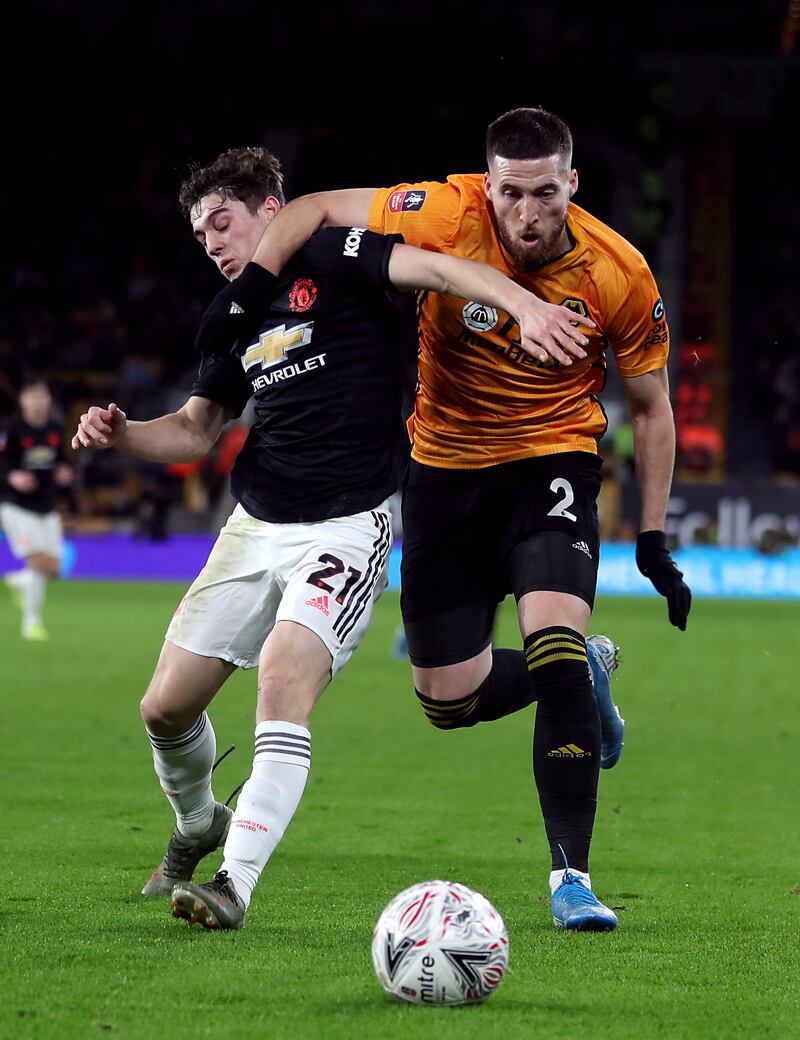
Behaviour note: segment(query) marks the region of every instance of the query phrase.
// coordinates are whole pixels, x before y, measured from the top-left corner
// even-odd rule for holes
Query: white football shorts
[[[25,558],[33,554],[42,553],[60,560],[63,553],[63,527],[60,514],[56,511],[48,513],[38,513],[10,503],[2,503],[0,507],[0,522],[12,552],[16,558]]]
[[[181,601],[166,632],[166,640],[199,655],[223,659],[243,668],[257,667],[262,646],[277,621],[292,620],[317,634],[332,655],[332,676],[348,661],[367,629],[374,605],[387,586],[389,557],[392,541],[392,521],[387,502],[374,509],[352,515],[313,523],[277,524],[253,518],[238,503],[213,546],[206,564]]]

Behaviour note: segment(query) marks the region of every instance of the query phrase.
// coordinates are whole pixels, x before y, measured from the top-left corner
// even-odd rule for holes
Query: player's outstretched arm
[[[546,303],[496,269],[486,264],[404,245],[397,245],[393,249],[389,265],[389,277],[397,289],[427,289],[456,296],[507,311],[519,322],[523,349],[542,362],[548,362],[551,358],[566,366],[572,365],[574,358],[584,358],[588,341],[577,322],[586,327],[596,327],[593,321],[561,306]]]
[[[176,412],[145,422],[129,421],[123,411],[113,402],[106,408],[93,406],[81,416],[76,433],[70,442],[74,450],[83,447],[99,450],[115,447],[128,454],[154,462],[191,462],[207,454],[216,441],[229,414],[223,406],[202,397],[193,396]]]
[[[300,197],[290,202],[277,213],[265,230],[252,260],[274,274],[278,275],[292,255],[320,228],[336,226],[347,227],[367,227],[371,202],[377,189],[373,188],[321,192]]]
[[[667,548],[664,527],[674,464],[675,446],[674,418],[670,402],[666,367],[639,376],[622,378],[630,409],[634,440],[635,464],[641,499],[640,533],[637,538],[636,561],[639,569],[667,601],[669,621],[681,630],[685,630],[691,605],[691,593]]]

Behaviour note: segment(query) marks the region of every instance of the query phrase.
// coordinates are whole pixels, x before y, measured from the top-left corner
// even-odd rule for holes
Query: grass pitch
[[[170,615],[184,589],[175,585],[65,583],[49,587],[47,644],[23,643],[11,605],[0,601],[4,875],[0,893],[3,968],[0,977],[0,1035],[4,1038],[193,1038],[514,1040],[518,1038],[743,1038],[788,1038],[800,1035],[800,871],[797,658],[800,604],[697,601],[686,634],[669,627],[663,600],[602,600],[591,629],[609,633],[624,649],[614,692],[629,726],[620,765],[602,774],[592,873],[598,895],[617,910],[621,926],[612,934],[563,934],[552,926],[546,880],[549,864],[529,763],[533,710],[470,730],[441,734],[426,723],[413,695],[408,666],[390,656],[398,615],[397,594],[385,594],[365,642],[319,703],[313,722],[313,765],[304,801],[258,886],[243,932],[215,934],[170,919],[167,902],[140,899],[138,891],[161,856],[174,822],[156,783],[137,712]],[[370,930],[386,902],[402,887],[434,876],[457,880],[483,891],[503,914],[510,935],[510,971],[494,996],[481,1007],[447,1010],[395,1005],[372,976]],[[211,710],[220,749],[238,746],[217,771],[216,794],[224,798],[250,772],[256,674],[235,674]],[[498,644],[519,645],[512,605],[507,601],[499,617]],[[222,860],[219,852],[201,867],[204,881]]]

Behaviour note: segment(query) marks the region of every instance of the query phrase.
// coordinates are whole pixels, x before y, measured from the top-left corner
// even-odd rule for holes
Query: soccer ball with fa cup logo
[[[434,880],[413,885],[396,895],[383,911],[373,931],[372,955],[375,971],[385,991],[400,1001],[431,1005],[456,1005],[482,1002],[492,994],[503,978],[508,966],[509,948],[507,932],[501,916],[485,896],[459,883],[441,880]]]

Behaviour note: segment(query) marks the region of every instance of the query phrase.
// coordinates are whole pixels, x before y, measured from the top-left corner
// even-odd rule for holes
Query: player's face
[[[485,177],[485,192],[494,209],[501,239],[516,267],[522,271],[535,270],[570,249],[570,242],[566,229],[566,215],[568,202],[577,189],[577,173],[559,156],[526,160],[511,160],[495,156]]]
[[[44,424],[48,420],[52,399],[49,388],[44,384],[34,384],[21,391],[19,398],[20,411],[27,422],[35,426]]]
[[[202,198],[192,211],[191,222],[195,237],[228,280],[234,280],[253,257],[262,234],[279,207],[278,201],[271,196],[253,214],[244,202],[215,192]]]

